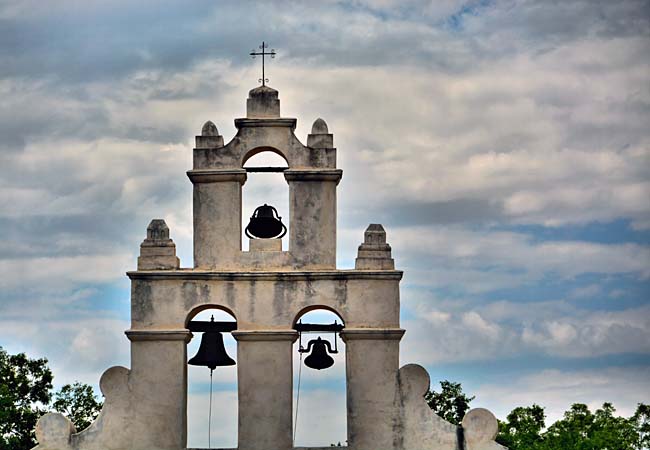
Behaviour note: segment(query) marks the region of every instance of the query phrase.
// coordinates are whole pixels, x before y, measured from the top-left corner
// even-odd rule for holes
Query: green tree
[[[32,448],[35,442],[34,431],[36,421],[45,411],[51,397],[52,381],[53,377],[45,359],[30,359],[23,353],[10,355],[0,347],[0,450],[20,450]]]
[[[437,392],[431,389],[427,391],[424,397],[430,408],[438,415],[444,419],[456,425],[460,424],[465,414],[470,409],[469,404],[475,397],[469,397],[463,392],[461,384],[445,380],[440,382],[441,387],[441,391]]]
[[[68,384],[62,387],[55,395],[55,399],[52,405],[54,410],[64,414],[74,423],[77,430],[80,431],[88,427],[98,415],[102,406],[102,402],[98,401],[91,386],[76,381],[73,385]]]
[[[504,422],[499,421],[499,432],[497,436],[497,442],[505,446],[511,450],[524,449],[534,449],[541,448],[542,440],[542,432],[545,427],[545,416],[544,409],[538,405],[534,404],[529,407],[518,407],[511,411]]]
[[[0,450],[29,450],[36,444],[34,430],[38,418],[50,409],[53,376],[47,365],[47,359],[31,359],[22,353],[11,356],[0,346]],[[90,386],[77,382],[71,385],[65,385],[55,395],[55,400],[51,408],[68,416],[79,430],[88,426],[101,410],[102,403],[97,401]]]
[[[570,448],[580,450],[598,450],[602,449],[621,450],[637,450],[638,432],[634,420],[615,416],[615,410],[611,403],[606,403],[593,414],[585,404],[575,404],[565,413],[563,418],[552,424],[544,435],[545,448],[552,449],[559,449]]]
[[[605,403],[601,408],[592,413],[585,404],[573,404],[562,418],[544,430],[544,409],[537,405],[515,408],[508,416],[506,421],[499,423],[498,442],[512,450],[642,450],[648,448],[650,421],[650,406],[639,403],[635,414],[629,418],[615,416],[615,409],[611,403]]]
[[[638,434],[637,439],[636,448],[641,449],[650,449],[650,405],[639,403],[636,411],[632,419],[633,422]]]

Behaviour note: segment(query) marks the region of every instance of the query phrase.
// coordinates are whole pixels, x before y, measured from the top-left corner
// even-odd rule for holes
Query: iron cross
[[[265,78],[265,56],[269,56],[272,58],[274,58],[276,54],[275,50],[272,48],[270,52],[264,51],[268,48],[268,44],[263,41],[259,48],[262,52],[257,52],[254,50],[250,51],[250,55],[253,59],[257,56],[262,55],[262,78],[257,81],[262,82],[262,86],[265,86],[265,83],[269,81],[269,80]]]

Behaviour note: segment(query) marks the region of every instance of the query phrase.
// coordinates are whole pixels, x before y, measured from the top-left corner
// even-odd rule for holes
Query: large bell
[[[218,366],[231,366],[237,364],[226,352],[223,340],[223,335],[219,332],[204,332],[202,336],[201,343],[199,348],[197,354],[188,361],[188,364],[198,366],[202,366],[209,367],[212,371]]]
[[[318,337],[318,338],[309,342],[306,351],[307,353],[312,346],[312,353],[306,357],[304,361],[305,365],[308,367],[319,370],[329,368],[334,364],[334,359],[327,353],[334,353],[329,342]]]
[[[262,238],[266,239],[273,238],[282,238],[287,232],[286,226],[281,221],[281,217],[279,217],[276,209],[272,206],[265,204],[257,208],[252,215],[249,223],[245,230],[246,235],[250,238]]]

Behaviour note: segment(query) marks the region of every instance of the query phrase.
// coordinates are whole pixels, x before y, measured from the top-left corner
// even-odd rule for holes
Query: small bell
[[[223,340],[223,335],[219,332],[204,332],[202,336],[201,343],[196,355],[189,360],[187,364],[198,366],[202,366],[209,367],[212,371],[218,366],[231,366],[237,364],[226,352]]]
[[[332,349],[329,341],[323,340],[319,337],[316,340],[312,339],[308,344],[306,349],[300,350],[303,352],[309,352],[310,348],[312,348],[311,354],[306,357],[304,361],[305,365],[310,368],[319,370],[329,368],[334,364],[334,359],[327,353],[338,353]]]
[[[265,204],[257,208],[252,215],[249,223],[245,230],[245,234],[250,238],[261,238],[265,239],[276,238],[282,238],[287,232],[286,226],[281,221],[281,217],[279,217],[276,209],[272,206]]]

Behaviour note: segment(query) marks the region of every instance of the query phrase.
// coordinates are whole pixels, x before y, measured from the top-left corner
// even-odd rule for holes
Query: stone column
[[[241,250],[241,242],[242,186],[246,180],[246,171],[242,169],[226,169],[216,170],[200,169],[188,171],[188,176],[194,185],[193,202],[194,250],[194,267],[199,268],[232,268],[232,264]]]
[[[404,333],[403,329],[395,328],[379,329],[381,328],[353,329],[346,328],[340,334],[346,345],[347,415],[348,439],[348,447],[355,450],[390,450],[394,448],[395,427],[397,423],[395,404],[398,386],[397,375],[399,368],[399,342]]]
[[[342,171],[338,169],[300,170],[291,169],[284,172],[285,178],[289,184],[290,196],[290,222],[289,251],[299,267],[307,269],[336,269],[336,187],[342,176]]]
[[[284,330],[280,331],[233,331],[233,335],[238,342],[237,353],[239,410],[238,425],[238,450],[288,450],[293,448],[292,435],[292,407],[293,385],[292,357],[293,345],[298,336],[295,330]]]
[[[134,450],[176,450],[186,448],[187,442],[187,367],[186,344],[191,338],[191,333],[187,330],[129,330],[125,332],[131,343],[131,368],[129,380],[133,409],[133,429],[139,431],[132,436],[133,441],[130,448]]]

